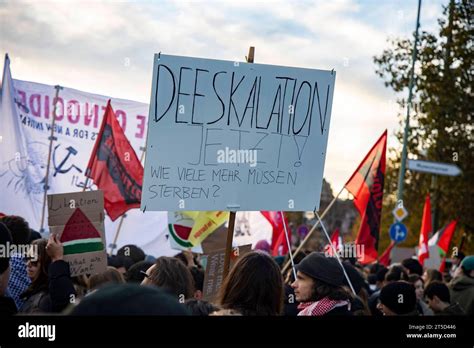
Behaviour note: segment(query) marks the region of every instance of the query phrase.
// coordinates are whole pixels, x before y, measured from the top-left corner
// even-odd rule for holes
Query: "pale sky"
[[[339,191],[374,143],[387,127],[389,134],[389,147],[398,145],[393,135],[398,126],[397,116],[396,95],[383,85],[383,81],[376,76],[372,57],[381,53],[388,45],[386,41],[389,37],[410,36],[415,28],[417,0],[379,1],[374,0],[308,1],[250,1],[246,0],[198,1],[0,1],[0,54],[9,53],[13,78],[53,85],[58,84],[88,92],[149,103],[151,85],[153,53],[161,53],[217,59],[243,61],[250,45],[256,47],[255,63],[335,70],[337,74],[324,176],[335,192]],[[425,0],[422,5],[421,30],[437,32],[437,19],[442,15],[442,6],[449,1]]]

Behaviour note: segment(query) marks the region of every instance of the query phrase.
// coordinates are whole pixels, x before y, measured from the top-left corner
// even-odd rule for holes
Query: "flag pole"
[[[50,140],[49,145],[47,165],[46,170],[46,174],[44,184],[44,193],[42,211],[40,230],[40,234],[44,232],[45,208],[46,208],[47,192],[49,188],[48,186],[49,182],[49,175],[51,159],[53,140],[54,142],[54,129],[56,121],[56,114],[59,92],[62,88],[59,84],[54,87],[56,89],[54,101],[54,105],[53,109],[51,125],[51,131],[49,139]]]
[[[335,254],[340,266],[349,285],[354,295],[357,296],[357,295],[350,280],[344,267],[343,266],[337,251],[334,246],[331,242],[331,240],[328,234],[324,224],[321,219],[318,213],[315,210],[315,215],[316,215],[320,223],[333,252],[333,254]]]
[[[87,173],[88,169],[86,169],[86,178],[83,188],[82,192],[85,192],[89,181],[89,176],[88,178]]]
[[[229,271],[230,263],[230,259],[234,229],[235,224],[236,212],[234,211],[230,211],[228,230],[227,229],[226,245],[224,262],[223,277],[224,280],[227,276]],[[248,56],[246,56],[247,63],[254,63],[255,47],[251,46],[249,49]]]
[[[225,257],[224,262],[223,278],[224,280],[227,276],[229,271],[230,265],[230,257],[232,246],[233,236],[235,223],[236,213],[235,211],[231,211],[230,214],[229,219],[229,223],[227,233],[226,242]]]
[[[110,244],[110,250],[109,255],[112,256],[113,252],[117,246],[116,244],[123,224],[124,219],[125,219],[127,214],[123,214],[120,219],[119,226],[118,224],[117,230],[115,235],[114,240],[112,244]],[[142,147],[140,148],[142,151],[140,159],[140,163],[142,163],[145,155],[146,149],[146,144],[145,147]]]
[[[288,251],[290,258],[290,260],[292,267],[294,278],[295,280],[296,278],[296,271],[294,263],[293,254],[292,255],[291,245],[285,219],[283,212],[284,211],[280,211],[285,233],[287,243]]]
[[[312,234],[318,226],[320,222],[321,221],[317,221],[313,226],[304,239],[300,244],[294,253],[293,256],[294,257],[298,254],[309,239]],[[336,201],[341,194],[345,188],[345,186],[343,186],[341,190],[339,192],[333,199],[323,212],[321,215],[321,219],[325,217],[325,216]],[[282,273],[284,274],[288,268],[292,263],[292,260],[288,260],[282,269]]]

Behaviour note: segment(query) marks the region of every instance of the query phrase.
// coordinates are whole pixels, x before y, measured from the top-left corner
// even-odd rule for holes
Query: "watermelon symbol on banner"
[[[194,246],[188,241],[188,239],[190,234],[192,230],[192,227],[185,226],[176,224],[169,224],[169,230],[171,235],[175,242],[179,244],[181,246],[186,248],[190,248]]]
[[[63,244],[64,250],[64,255],[84,253],[104,250],[104,247],[100,233],[81,210],[78,207],[71,216],[65,226],[62,234],[60,240]]]

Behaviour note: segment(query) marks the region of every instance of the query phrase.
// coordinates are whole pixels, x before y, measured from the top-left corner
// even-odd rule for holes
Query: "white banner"
[[[8,85],[9,72],[4,74],[2,106],[0,118],[0,130],[2,138],[0,149],[0,213],[23,216],[33,229],[40,230],[44,190],[55,88],[48,85],[18,80],[13,80],[14,94],[14,107],[8,107],[10,97],[5,89]],[[84,92],[69,88],[62,88],[59,92],[57,107],[57,114],[48,184],[48,194],[81,191],[85,183],[84,173],[100,126],[105,108],[109,97]],[[163,212],[147,212],[145,216],[141,211],[135,209],[128,212],[117,241],[117,248],[126,244],[135,244],[143,248],[146,253],[157,256],[177,254],[169,246],[167,239],[167,214]],[[110,98],[118,120],[139,158],[145,145],[148,105],[143,103],[120,99]],[[120,218],[113,222],[107,217],[105,223],[107,245],[113,242]],[[97,189],[89,179],[88,189]],[[48,229],[46,212],[43,228]],[[21,150],[22,141],[27,150]],[[5,68],[9,69],[9,64],[5,64]]]

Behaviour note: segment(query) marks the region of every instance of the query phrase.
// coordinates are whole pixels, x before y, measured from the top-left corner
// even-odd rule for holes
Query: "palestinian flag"
[[[439,254],[442,259],[441,263],[439,267],[440,272],[444,271],[446,255],[448,254],[449,250],[449,246],[455,231],[457,223],[457,220],[453,220],[445,226],[440,230],[435,233],[430,239],[428,243],[430,249],[436,248]]]
[[[104,247],[100,233],[81,210],[78,207],[71,216],[65,226],[62,234],[60,240],[64,248],[64,255],[77,254],[104,250]]]

